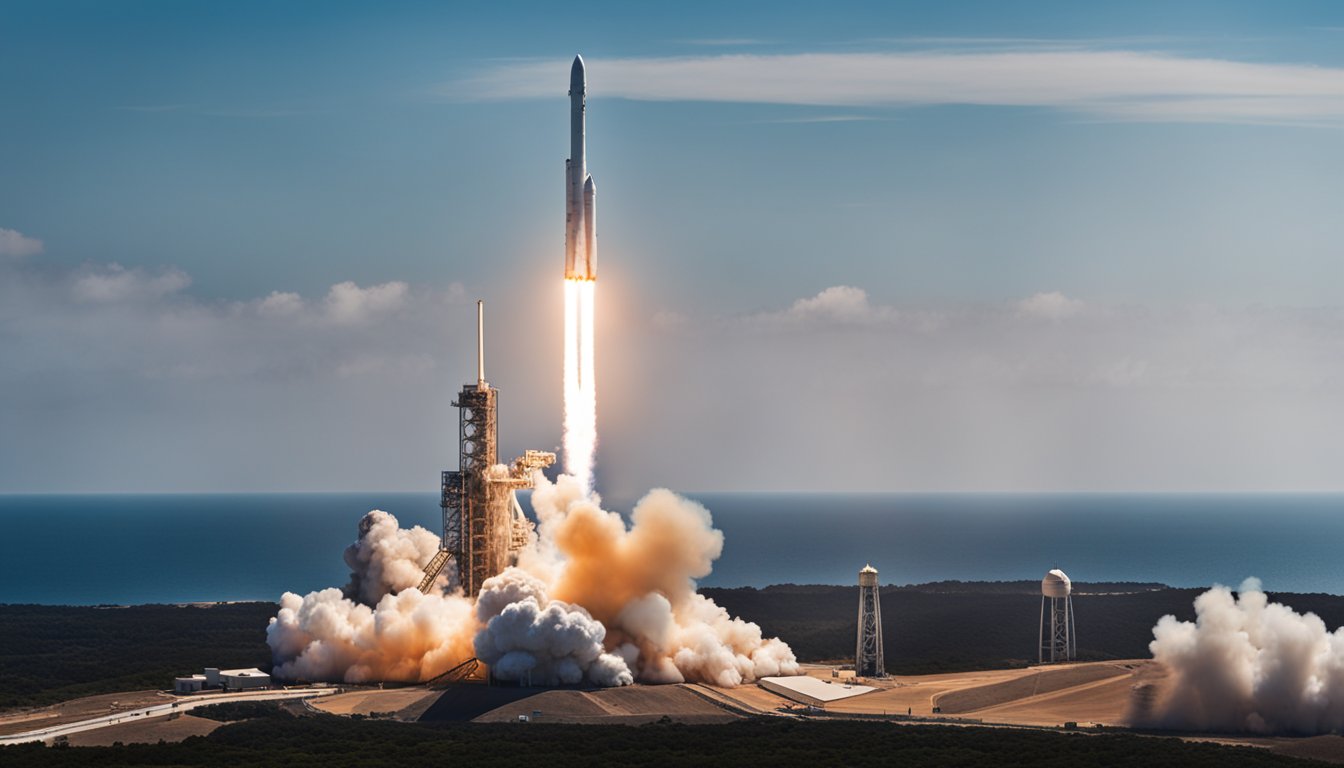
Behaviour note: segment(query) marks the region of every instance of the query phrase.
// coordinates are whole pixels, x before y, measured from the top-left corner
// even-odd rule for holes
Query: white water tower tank
[[[1071,600],[1071,579],[1061,570],[1057,568],[1049,571],[1041,581],[1042,601],[1038,650],[1038,663],[1050,662],[1071,661],[1076,658],[1076,632]]]

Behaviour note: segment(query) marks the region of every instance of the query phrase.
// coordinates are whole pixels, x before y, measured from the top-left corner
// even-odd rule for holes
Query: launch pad
[[[483,301],[477,303],[478,381],[463,386],[452,406],[459,408],[459,469],[441,472],[442,541],[440,550],[426,566],[419,591],[427,593],[451,559],[456,563],[457,583],[468,597],[474,597],[485,580],[503,572],[535,535],[533,525],[525,516],[516,496],[516,491],[534,487],[534,473],[555,463],[555,453],[529,450],[506,466],[498,463],[497,434],[498,390],[490,386],[484,376]]]

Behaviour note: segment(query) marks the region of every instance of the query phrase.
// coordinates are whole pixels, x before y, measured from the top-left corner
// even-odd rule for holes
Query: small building
[[[808,676],[791,676],[789,677],[765,677],[758,680],[758,685],[766,690],[786,698],[814,707],[824,708],[827,703],[868,693],[878,689],[873,687],[853,684],[834,683]]]
[[[208,689],[222,689],[226,691],[252,690],[270,687],[271,683],[270,675],[255,668],[226,669],[214,668],[205,668],[202,674],[174,678],[174,692],[178,694],[196,693]]]
[[[222,686],[225,690],[232,691],[270,687],[271,683],[270,675],[255,668],[220,670],[220,677]]]
[[[200,674],[183,677],[177,677],[174,681],[174,693],[181,694],[200,692],[206,686],[206,680],[205,676]]]
[[[269,687],[271,683],[270,675],[255,668],[225,669],[212,668],[205,668],[206,687],[215,688],[222,688],[227,691],[234,691]]]

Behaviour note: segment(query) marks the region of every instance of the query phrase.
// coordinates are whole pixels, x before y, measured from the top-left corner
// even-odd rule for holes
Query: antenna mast
[[[484,391],[487,387],[484,372],[484,326],[483,300],[478,300],[477,305],[477,325],[478,381],[477,386],[478,390]]]

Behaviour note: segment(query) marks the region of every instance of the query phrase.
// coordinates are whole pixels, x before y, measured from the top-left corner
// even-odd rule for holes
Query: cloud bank
[[[1340,123],[1344,118],[1344,69],[1300,64],[1256,63],[1139,51],[1080,49],[1068,50],[933,51],[852,53],[742,54],[656,58],[599,58],[589,62],[594,96],[657,101],[711,101],[839,107],[903,107],[951,104],[1055,108],[1099,120],[1162,122]],[[449,96],[498,99],[555,97],[555,72],[564,72],[566,61],[507,62],[444,89]]]
[[[16,230],[0,227],[0,257],[8,257],[17,259],[35,255],[43,252],[44,246],[41,240],[27,236]]]
[[[608,302],[598,364],[604,382],[598,481],[610,497],[630,499],[657,482],[695,490],[1011,491],[1128,490],[1342,490],[1334,449],[1344,426],[1344,308],[1121,305],[1043,285],[1039,292],[994,303],[897,304],[880,299],[883,285],[821,285],[805,296],[781,296],[770,306],[715,313],[692,307]],[[0,489],[7,491],[425,489],[454,458],[451,393],[474,375],[473,307],[463,286],[341,281],[307,295],[281,288],[237,301],[204,298],[181,269],[89,263],[72,268],[0,259],[0,424]],[[504,389],[502,452],[555,447],[559,437],[558,353],[558,339],[547,335],[548,295],[508,296],[492,325],[488,374]],[[713,441],[693,424],[714,423]]]

